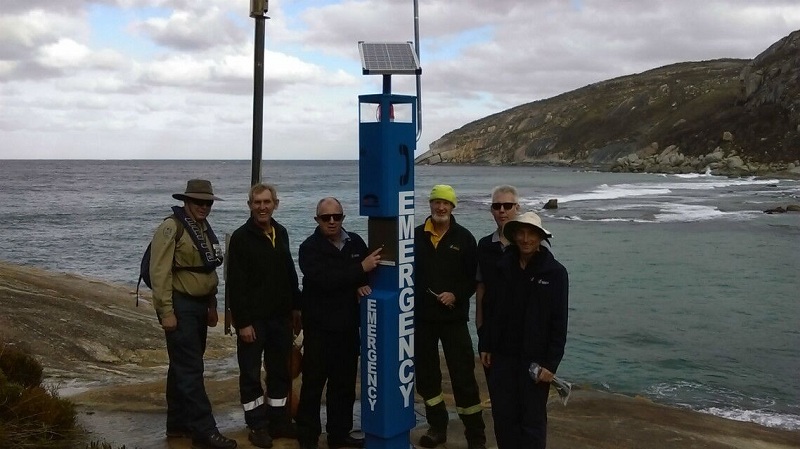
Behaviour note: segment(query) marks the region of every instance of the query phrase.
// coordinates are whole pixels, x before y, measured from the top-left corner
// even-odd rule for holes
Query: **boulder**
[[[557,209],[558,207],[557,203],[557,199],[549,199],[545,205],[544,204],[543,209]]]
[[[763,212],[769,214],[780,213],[785,213],[786,211],[787,210],[782,207],[778,206],[778,207],[771,209],[766,210]]]
[[[706,155],[705,158],[705,163],[719,162],[723,160],[724,158],[724,152],[721,148],[717,147],[713,152]]]
[[[744,163],[742,160],[739,156],[732,156],[727,159],[727,167],[732,170],[736,170],[741,169],[744,167]]]

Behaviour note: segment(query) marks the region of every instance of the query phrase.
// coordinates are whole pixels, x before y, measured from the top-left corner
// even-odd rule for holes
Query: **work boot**
[[[273,439],[287,438],[292,439],[298,439],[298,431],[296,426],[289,415],[288,410],[286,406],[275,407],[270,405],[267,409],[267,414],[269,425],[269,433]]]
[[[438,429],[431,427],[427,430],[426,434],[421,437],[419,442],[420,446],[427,448],[433,448],[447,441],[447,436],[446,429]]]
[[[237,446],[237,442],[220,434],[218,430],[214,430],[212,433],[201,439],[192,439],[192,449],[235,449]]]
[[[271,448],[273,445],[273,439],[270,434],[267,428],[259,428],[257,429],[251,429],[248,435],[248,440],[255,446],[261,448]]]

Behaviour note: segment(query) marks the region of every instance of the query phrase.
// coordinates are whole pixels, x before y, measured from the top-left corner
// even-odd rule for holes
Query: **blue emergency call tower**
[[[358,43],[363,75],[383,75],[383,89],[380,94],[359,95],[359,191],[360,215],[368,217],[368,241],[371,249],[383,248],[381,264],[371,273],[372,294],[361,300],[361,422],[367,449],[406,449],[410,447],[409,432],[415,425],[414,398],[414,155],[418,126],[417,97],[391,94],[391,75],[419,75],[421,71],[417,55],[411,43]]]

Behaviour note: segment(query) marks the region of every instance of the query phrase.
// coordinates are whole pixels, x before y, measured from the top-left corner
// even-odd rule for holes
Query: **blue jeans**
[[[185,429],[192,433],[193,438],[204,438],[216,429],[216,423],[212,413],[211,405],[204,387],[204,366],[203,357],[206,346],[208,310],[206,302],[188,298],[177,292],[173,292],[173,307],[178,326],[172,331],[165,331],[169,364],[166,389],[167,411],[167,427],[171,429]]]

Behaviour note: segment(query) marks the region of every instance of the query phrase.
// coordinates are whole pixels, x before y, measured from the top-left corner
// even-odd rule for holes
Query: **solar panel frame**
[[[361,41],[359,44],[359,50],[362,67],[362,73],[365,75],[391,75],[395,74],[410,75],[416,75],[421,74],[421,68],[415,51],[412,42],[391,42],[387,43],[365,42]]]

